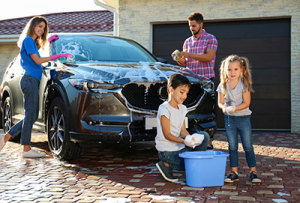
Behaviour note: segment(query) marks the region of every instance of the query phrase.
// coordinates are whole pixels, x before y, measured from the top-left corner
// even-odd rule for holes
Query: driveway
[[[155,203],[164,202],[170,202],[183,203],[187,202],[232,203],[238,202],[245,203],[252,202],[275,203],[300,203],[300,134],[284,133],[253,133],[253,141],[257,162],[257,168],[259,176],[262,180],[262,184],[253,184],[248,181],[249,172],[241,144],[239,148],[240,154],[240,181],[217,187],[190,187],[185,184],[185,172],[174,172],[181,181],[174,183],[165,181],[156,168],[155,163],[159,161],[154,142],[141,142],[130,145],[113,144],[109,145],[96,145],[91,148],[85,148],[80,159],[69,161],[60,161],[52,157],[48,150],[46,134],[36,132],[33,132],[32,145],[35,149],[47,152],[47,157],[39,159],[25,159],[21,157],[22,147],[16,142],[9,142],[0,153],[0,203],[5,202],[93,202],[151,202]],[[219,132],[215,136],[214,146],[215,150],[227,152],[228,145],[226,141],[226,136],[224,132]],[[229,171],[229,162],[227,162],[226,175]]]

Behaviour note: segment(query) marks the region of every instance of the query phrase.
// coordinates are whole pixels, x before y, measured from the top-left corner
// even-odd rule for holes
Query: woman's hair
[[[179,86],[186,85],[190,88],[191,86],[191,84],[187,77],[184,76],[180,74],[174,74],[170,76],[168,80],[168,84],[167,86],[168,92],[169,94],[169,89],[171,86],[174,90],[175,89]]]
[[[196,22],[200,24],[201,23],[203,23],[203,15],[201,13],[197,12],[190,14],[188,18],[189,21],[195,20]]]
[[[240,57],[236,55],[231,55],[229,56],[221,62],[220,71],[220,83],[222,84],[224,92],[224,96],[228,95],[227,94],[226,84],[229,80],[227,73],[228,68],[229,64],[230,63],[234,62],[238,62],[241,69],[241,80],[247,92],[254,92],[253,88],[252,90],[252,78],[251,74],[250,65],[248,59],[244,57]]]
[[[44,32],[41,37],[37,37],[35,41],[36,44],[38,49],[42,48],[43,50],[47,42],[48,28],[48,24],[47,19],[41,16],[36,16],[32,18],[31,19],[27,24],[22,32],[22,33],[19,38],[17,45],[21,48],[24,38],[25,40],[26,35],[32,36],[34,33],[34,29],[36,25],[42,22],[46,23],[45,24],[45,28]]]

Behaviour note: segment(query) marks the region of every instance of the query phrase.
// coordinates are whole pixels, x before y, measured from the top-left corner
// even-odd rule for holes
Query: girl
[[[20,81],[20,84],[23,95],[24,103],[24,108],[25,114],[24,119],[20,121],[10,129],[6,135],[0,137],[0,151],[9,139],[16,136],[21,133],[21,143],[24,147],[23,148],[23,157],[34,158],[42,157],[46,154],[35,150],[31,149],[30,144],[31,136],[31,132],[33,124],[38,118],[39,106],[39,85],[41,78],[43,70],[41,64],[48,61],[56,59],[60,57],[67,57],[71,54],[59,54],[48,57],[41,57],[38,51],[40,48],[44,48],[47,41],[48,27],[48,23],[45,18],[40,16],[36,16],[31,19],[27,24],[20,37],[18,43],[19,48],[20,46],[20,57],[21,55],[20,64],[24,70],[24,74]]]
[[[161,161],[156,164],[157,167],[162,175],[166,180],[171,182],[178,181],[178,179],[173,177],[172,170],[184,171],[184,159],[179,157],[180,153],[193,150],[198,151],[206,151],[209,140],[209,134],[203,131],[197,132],[201,134],[196,134],[190,135],[185,126],[185,122],[184,122],[187,111],[186,106],[182,104],[186,98],[190,88],[191,84],[189,80],[185,76],[178,74],[172,74],[168,80],[168,86],[169,100],[160,105],[157,116],[157,135],[155,139],[156,144],[156,148],[158,151],[158,155]],[[195,149],[191,148],[195,146]],[[194,144],[192,147],[192,142]]]
[[[249,107],[251,99],[250,93],[254,92],[252,88],[252,81],[249,62],[246,58],[235,55],[231,55],[222,61],[220,69],[220,83],[217,89],[218,93],[218,105],[220,109],[222,109],[225,115],[225,126],[229,147],[231,173],[225,178],[225,182],[239,181],[238,172],[238,131],[240,135],[247,162],[250,169],[250,176],[249,180],[254,183],[261,182],[256,173],[256,161],[252,143],[252,132],[250,119],[251,111]]]

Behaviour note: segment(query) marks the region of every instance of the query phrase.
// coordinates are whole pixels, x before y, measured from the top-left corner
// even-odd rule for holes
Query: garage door
[[[219,83],[219,66],[223,58],[231,54],[235,54],[247,57],[252,67],[253,87],[255,91],[252,95],[250,108],[252,111],[252,123],[253,129],[263,129],[290,130],[291,126],[290,75],[291,75],[290,68],[290,19],[273,19],[271,20],[261,20],[221,22],[208,22],[204,23],[204,29],[209,33],[214,34],[217,38],[219,43],[215,67],[216,78],[215,81],[216,87]],[[191,36],[187,22],[182,24],[153,25],[153,55],[166,59],[169,63],[176,64],[169,55],[176,49],[182,50],[182,46],[185,39]],[[218,108],[218,128],[224,128],[224,115]]]

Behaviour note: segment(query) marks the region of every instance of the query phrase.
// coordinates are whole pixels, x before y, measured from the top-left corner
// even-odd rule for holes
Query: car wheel
[[[48,115],[47,120],[47,126],[48,142],[49,148],[52,154],[56,157],[61,160],[68,160],[75,159],[80,156],[82,149],[79,145],[80,144],[70,141],[69,129],[68,128],[68,118],[65,105],[63,101],[60,97],[56,97],[52,102],[50,106]]]
[[[4,128],[3,127],[2,115],[3,115],[2,109],[1,107],[0,114],[0,129]]]
[[[13,126],[12,121],[12,117],[11,106],[10,97],[7,97],[4,102],[3,106],[2,123],[4,134],[6,134],[12,127]],[[10,139],[12,141],[19,141],[20,139],[20,134]]]

